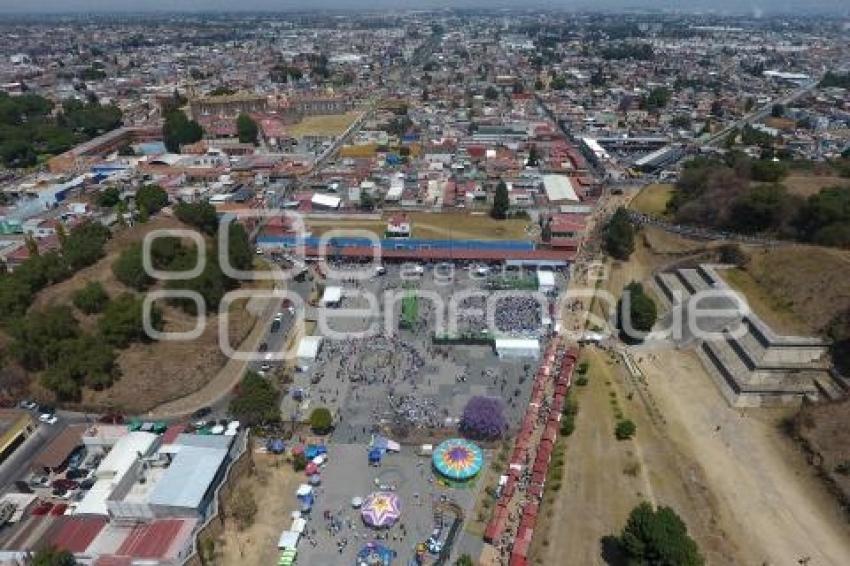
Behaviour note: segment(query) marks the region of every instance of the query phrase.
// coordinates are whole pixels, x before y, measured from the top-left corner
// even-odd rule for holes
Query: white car
[[[39,421],[46,424],[52,425],[58,423],[58,417],[52,414],[44,413],[39,416]]]

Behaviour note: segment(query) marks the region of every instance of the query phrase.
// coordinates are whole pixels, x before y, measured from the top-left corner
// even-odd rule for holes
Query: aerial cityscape
[[[825,0],[806,6],[741,6],[732,2],[603,2],[557,7],[476,2],[375,3],[173,2],[40,1],[18,5],[0,1],[0,564],[17,566],[446,565],[845,566],[850,563],[850,5]]]

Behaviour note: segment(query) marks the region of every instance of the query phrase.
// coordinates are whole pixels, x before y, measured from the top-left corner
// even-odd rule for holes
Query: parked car
[[[30,400],[23,400],[19,403],[19,407],[23,409],[29,410],[33,410],[37,408],[38,404]]]
[[[76,469],[71,469],[66,472],[65,477],[70,480],[80,480],[88,477],[90,470],[85,468],[78,468]]]
[[[212,407],[206,406],[195,411],[190,417],[194,420],[200,420],[208,416],[212,413]]]
[[[79,482],[69,479],[63,478],[54,480],[50,485],[55,489],[65,490],[78,489],[79,487]]]
[[[52,425],[57,423],[59,418],[54,415],[49,413],[42,413],[39,417],[39,421],[46,424]]]
[[[259,347],[258,350],[258,352],[266,352],[268,349],[268,345],[266,342],[262,342]]]
[[[90,490],[93,486],[96,480],[93,478],[88,478],[79,483],[79,488],[82,490]]]
[[[105,424],[124,424],[124,416],[120,413],[106,413],[99,418],[98,422]]]
[[[35,487],[40,487],[47,486],[49,482],[49,478],[45,475],[34,475],[29,481],[29,485]]]

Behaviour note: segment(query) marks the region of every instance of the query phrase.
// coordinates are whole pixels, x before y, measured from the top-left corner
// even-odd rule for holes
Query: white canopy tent
[[[323,336],[305,336],[300,339],[296,355],[297,363],[302,366],[306,366],[309,365],[315,361],[317,357],[323,340]]]
[[[538,290],[543,293],[553,292],[556,288],[556,282],[554,272],[546,270],[537,270]]]
[[[540,345],[538,339],[516,338],[497,338],[495,341],[495,347],[497,355],[501,358],[506,359],[529,358],[537,359],[540,355]]]
[[[338,306],[341,300],[342,294],[342,288],[338,286],[329,286],[324,289],[323,295],[320,301],[320,306]]]
[[[341,201],[340,197],[318,193],[315,193],[311,199],[311,203],[315,206],[325,208],[336,209],[340,207]]]
[[[278,543],[278,548],[282,550],[287,549],[295,550],[300,538],[300,534],[297,532],[287,530],[283,530],[281,534]]]

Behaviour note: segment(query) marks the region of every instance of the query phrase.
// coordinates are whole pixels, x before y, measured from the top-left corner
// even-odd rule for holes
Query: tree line
[[[31,93],[13,97],[0,92],[0,163],[10,168],[21,168],[36,165],[41,155],[56,155],[68,150],[76,145],[120,126],[122,122],[122,114],[119,108],[113,105],[102,105],[95,99],[85,101],[71,100],[63,103],[61,112],[54,114],[54,103],[40,96]]]
[[[850,190],[846,187],[829,187],[807,198],[791,194],[780,182],[788,174],[788,166],[783,162],[770,159],[751,159],[738,152],[730,152],[722,158],[698,158],[686,163],[677,183],[675,192],[667,207],[676,222],[703,226],[746,234],[763,234],[829,246],[850,247]]]

